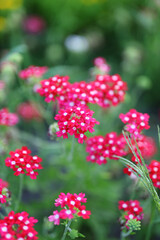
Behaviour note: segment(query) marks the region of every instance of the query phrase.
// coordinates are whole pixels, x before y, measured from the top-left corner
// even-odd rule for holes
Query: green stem
[[[72,220],[73,219],[69,220],[67,224],[65,225],[65,229],[62,237],[61,240],[65,240],[67,233],[69,230],[70,225],[72,221]]]
[[[152,199],[151,213],[149,224],[148,229],[147,227],[147,232],[145,240],[150,240],[151,239],[151,235],[154,221],[155,215],[156,206],[154,201]]]
[[[129,231],[125,233],[125,232],[122,231],[121,234],[121,240],[125,240],[127,236],[128,237],[132,232],[130,229]]]
[[[19,207],[19,205],[21,201],[22,196],[23,184],[23,174],[20,175],[19,189],[18,198],[17,203],[15,209],[15,211],[17,211]]]
[[[73,134],[72,138],[72,142],[71,149],[70,153],[68,157],[68,161],[71,162],[73,159],[74,150],[75,144],[75,138]]]

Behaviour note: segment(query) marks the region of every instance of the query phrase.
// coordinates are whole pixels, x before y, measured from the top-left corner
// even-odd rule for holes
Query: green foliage
[[[127,226],[128,226],[130,230],[134,232],[135,231],[137,231],[141,230],[141,222],[136,219],[130,219],[129,221],[128,219]]]

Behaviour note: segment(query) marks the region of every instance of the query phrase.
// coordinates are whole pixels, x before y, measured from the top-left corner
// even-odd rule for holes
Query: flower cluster
[[[22,103],[18,106],[17,111],[20,116],[24,119],[28,121],[35,119],[36,120],[40,120],[42,118],[41,114],[38,109],[36,103],[30,102],[25,102],[23,103]]]
[[[8,191],[9,193],[8,188],[8,182],[4,181],[5,180],[0,179],[0,203],[3,203],[1,204],[6,203],[6,200],[8,196]]]
[[[140,205],[140,202],[138,200],[134,200],[124,201],[120,200],[122,201],[119,201],[119,207],[118,205],[119,210],[123,211],[122,217],[120,219],[120,223],[124,226],[128,228],[127,224],[129,220],[133,219],[137,219],[135,220],[139,221],[143,219],[143,209]]]
[[[101,57],[98,57],[94,59],[94,64],[97,69],[98,67],[98,69],[101,73],[106,74],[110,71],[110,67],[107,63],[105,59]]]
[[[41,78],[43,75],[48,69],[46,66],[38,67],[40,66],[29,66],[28,68],[24,69],[19,72],[19,77],[22,79],[28,79],[33,77],[34,78]]]
[[[0,110],[0,125],[8,126],[12,126],[17,124],[19,120],[18,116],[14,113],[10,113],[7,108],[4,108]]]
[[[38,234],[33,227],[34,227],[35,223],[36,223],[39,221],[33,217],[27,217],[30,215],[26,212],[16,213],[13,212],[15,211],[11,211],[8,215],[9,216],[4,217],[4,219],[0,220],[0,239],[3,240],[15,240],[13,239],[22,240],[26,239],[31,240],[35,240],[39,238],[36,235]]]
[[[38,88],[37,91],[40,95],[45,97],[45,101],[48,102],[57,100],[59,98],[63,100],[64,98],[64,96],[68,88],[69,83],[68,82],[69,77],[67,76],[61,76],[57,75],[48,79],[45,79],[41,81],[41,88]]]
[[[31,15],[24,19],[23,24],[22,26],[25,31],[31,34],[38,34],[42,32],[45,28],[46,24],[43,18],[40,17],[35,15]]]
[[[24,146],[20,149],[16,149],[15,152],[11,151],[10,154],[11,157],[7,157],[5,160],[5,164],[6,166],[12,168],[15,173],[13,174],[17,176],[21,174],[26,174],[28,177],[29,175],[31,179],[36,179],[38,172],[35,170],[42,169],[42,167],[40,163],[42,160],[41,158],[37,156],[38,155],[32,156],[30,155],[31,151],[25,146]]]
[[[149,175],[152,181],[154,186],[158,188],[160,188],[160,162],[156,161],[157,160],[152,160],[148,167],[149,173]]]
[[[127,154],[125,150],[126,143],[124,138],[122,134],[121,134],[118,136],[116,132],[107,133],[105,137],[101,136],[97,136],[93,137],[87,139],[86,143],[87,145],[86,150],[89,154],[89,156],[87,156],[87,161],[95,162],[100,165],[102,164],[106,164],[107,162],[106,158],[109,159],[118,159],[115,155],[119,156],[123,156]]]
[[[55,200],[55,205],[56,207],[61,206],[62,209],[61,209],[59,213],[57,210],[53,212],[53,215],[50,215],[48,218],[50,222],[54,222],[55,225],[59,225],[60,223],[60,219],[70,219],[74,218],[78,216],[84,218],[82,219],[86,219],[90,218],[91,212],[85,209],[87,208],[81,203],[86,203],[87,199],[86,197],[85,199],[85,193],[75,194],[66,193],[68,194],[61,193],[59,196],[59,198]]]
[[[84,104],[91,103],[100,105],[102,107],[107,108],[111,106],[115,106],[124,100],[125,93],[127,89],[127,84],[122,80],[120,76],[116,74],[117,75],[97,75],[95,80],[89,83],[83,81],[79,82],[76,82],[72,84],[68,82],[68,76],[62,77],[58,75],[41,81],[41,87],[37,91],[40,95],[45,97],[45,101],[48,102],[58,100],[61,109],[69,106],[73,106],[79,104]]]
[[[87,107],[83,105],[81,105],[77,106],[69,107],[65,109],[60,109],[59,113],[55,116],[55,120],[59,120],[58,121],[59,132],[58,130],[56,134],[59,137],[63,136],[63,138],[68,138],[68,134],[73,135],[77,138],[79,143],[83,143],[83,141],[87,139],[86,135],[84,134],[88,131],[92,133],[94,130],[93,128],[95,124],[99,124],[99,122],[94,118],[92,118],[92,116],[94,112],[92,111]]]
[[[136,137],[136,138],[140,136],[141,132],[145,129],[149,129],[151,127],[148,125],[149,119],[149,115],[145,113],[145,114],[138,112],[134,109],[131,109],[130,111],[125,114],[120,113],[119,117],[124,124],[126,124],[125,127],[126,131],[127,131],[132,135]]]

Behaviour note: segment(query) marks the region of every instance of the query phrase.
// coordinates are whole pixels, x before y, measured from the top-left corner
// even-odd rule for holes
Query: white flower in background
[[[89,43],[86,37],[78,35],[71,35],[67,37],[65,41],[65,45],[68,50],[74,52],[78,53],[87,51],[89,48]]]

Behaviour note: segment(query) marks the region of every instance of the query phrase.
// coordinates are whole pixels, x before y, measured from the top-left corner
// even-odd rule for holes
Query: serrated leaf
[[[71,239],[74,239],[78,237],[79,235],[78,231],[74,229],[72,229],[69,234],[69,237],[70,235]]]

